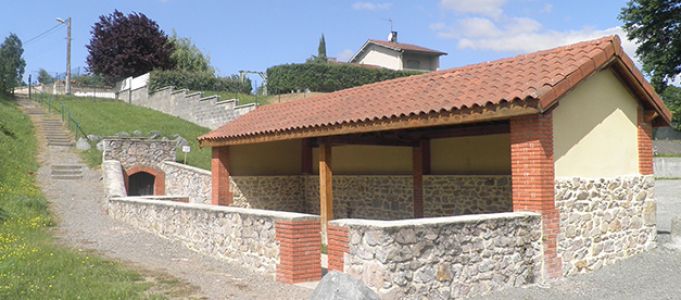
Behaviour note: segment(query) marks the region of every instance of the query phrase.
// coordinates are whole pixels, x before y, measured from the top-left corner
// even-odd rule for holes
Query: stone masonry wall
[[[131,138],[106,138],[104,142],[103,160],[115,160],[120,161],[123,168],[128,169],[133,166],[137,165],[153,167],[161,169],[164,161],[175,161],[176,157],[175,141],[147,140]]]
[[[183,119],[207,128],[215,129],[255,109],[256,105],[253,103],[240,105],[239,99],[229,99],[223,100],[216,96],[204,97],[201,92],[191,91],[184,89],[177,89],[171,86],[162,88],[151,92],[146,82],[139,81],[140,78],[146,76],[148,79],[148,73],[135,78],[128,78],[117,85],[123,88],[116,93],[116,98],[122,101],[128,102],[134,105],[145,107],[176,116]],[[130,86],[125,84],[129,79],[138,82]]]
[[[162,169],[165,173],[165,191],[167,195],[175,195],[188,197],[190,203],[197,203],[210,204],[211,187],[211,172],[206,170],[170,161],[165,161],[162,165]]]
[[[656,202],[654,198],[654,176],[648,176],[635,176],[591,179],[579,178],[561,178],[556,180],[556,206],[560,213],[560,233],[558,237],[557,253],[562,262],[564,276],[596,270],[603,266],[655,247],[656,231]]]
[[[318,221],[318,216],[290,213],[197,204],[190,204],[166,201],[152,200],[147,200],[135,197],[110,199],[108,212],[113,218],[150,232],[175,240],[181,241],[185,246],[198,252],[238,263],[252,270],[273,275],[277,274],[277,266],[280,260],[280,243],[277,238],[276,226],[280,220],[287,223]]]
[[[294,212],[308,212],[303,206],[305,202],[302,187],[302,178],[299,176],[231,176],[230,188],[233,198],[233,206],[240,207],[283,211]]]
[[[458,299],[486,293],[508,287],[524,286],[538,281],[541,277],[543,257],[541,219],[540,214],[524,212],[449,217],[398,221],[372,221],[351,219],[335,220],[330,223],[331,228],[347,228],[348,239],[339,238],[335,241],[347,242],[347,248],[334,246],[334,256],[339,248],[344,253],[343,258],[329,257],[330,264],[343,264],[343,271],[361,280],[378,293],[384,299]]]
[[[434,217],[470,214],[505,212],[512,211],[510,176],[472,176],[430,175],[424,177],[424,217]],[[384,220],[404,219],[413,218],[413,205],[412,176],[344,176],[334,176],[334,218],[364,218]],[[315,176],[305,176],[304,181],[304,189],[307,213],[319,214],[319,179]]]

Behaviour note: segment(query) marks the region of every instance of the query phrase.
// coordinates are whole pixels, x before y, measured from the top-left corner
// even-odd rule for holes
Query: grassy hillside
[[[192,151],[187,155],[188,164],[205,169],[210,169],[210,149],[200,149],[196,138],[210,130],[176,117],[153,110],[128,104],[122,101],[108,100],[97,100],[72,97],[56,97],[53,103],[59,107],[62,102],[67,111],[71,112],[72,117],[79,121],[82,128],[87,134],[93,134],[101,136],[112,136],[119,132],[124,131],[130,133],[135,130],[141,130],[145,136],[151,131],[159,131],[164,136],[169,137],[174,134],[178,134],[189,141]],[[93,148],[85,153],[85,157],[90,165],[97,165],[101,163],[101,152]],[[178,149],[177,160],[182,161],[185,155]]]
[[[115,263],[57,246],[49,233],[49,228],[53,223],[48,212],[47,202],[36,185],[34,175],[38,167],[36,160],[37,145],[32,125],[28,117],[21,113],[13,102],[0,95],[0,156],[3,160],[0,164],[0,299],[136,299],[157,297],[148,295],[149,284],[145,282],[142,276]]]

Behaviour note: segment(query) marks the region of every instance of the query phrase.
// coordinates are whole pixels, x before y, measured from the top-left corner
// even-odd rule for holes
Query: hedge
[[[168,86],[173,86],[179,89],[183,88],[195,91],[223,91],[250,94],[252,90],[251,80],[245,77],[243,81],[236,75],[225,77],[217,77],[210,73],[191,72],[175,70],[167,70],[165,71],[153,71],[150,76],[149,83],[151,90],[154,90]]]
[[[296,90],[303,90],[307,89],[317,92],[330,92],[371,83],[395,78],[420,74],[420,72],[408,71],[397,71],[380,68],[370,68],[349,64],[336,64],[306,63],[304,64],[289,64],[270,67],[267,71],[267,81],[268,91],[273,94],[284,93]]]

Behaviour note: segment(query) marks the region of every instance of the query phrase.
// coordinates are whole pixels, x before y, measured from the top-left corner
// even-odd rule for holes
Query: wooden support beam
[[[230,190],[230,174],[228,162],[229,158],[229,147],[212,147],[211,171],[212,187],[211,204],[216,205],[232,205],[232,194]]]
[[[412,148],[413,184],[413,213],[415,218],[422,218],[424,214],[423,191],[423,184],[424,162],[424,148],[420,145]]]
[[[310,140],[311,139],[303,139],[302,141],[301,156],[301,174],[306,175],[310,175],[313,173],[312,158],[312,144]]]
[[[319,160],[320,196],[320,214],[322,229],[325,233],[327,222],[333,219],[333,187],[332,180],[333,182],[332,161],[332,147],[327,144],[321,144],[319,148]]]

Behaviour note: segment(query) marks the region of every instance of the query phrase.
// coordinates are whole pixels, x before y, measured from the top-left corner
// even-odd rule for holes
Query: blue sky
[[[26,41],[57,24],[54,18],[71,16],[73,20],[73,67],[84,71],[91,26],[103,14],[110,14],[115,8],[124,12],[141,12],[155,20],[166,33],[176,31],[179,36],[188,37],[203,51],[209,55],[213,64],[221,75],[237,73],[240,69],[263,70],[277,64],[302,62],[316,51],[320,34],[325,33],[329,56],[345,60],[368,39],[385,39],[390,29],[388,18],[394,20],[394,29],[399,32],[399,41],[416,44],[450,53],[441,60],[441,68],[448,68],[495,59],[610,34],[622,33],[617,15],[626,0],[590,1],[497,0],[363,1],[205,1],[197,0],[41,1],[24,0],[4,2],[0,20],[0,38],[13,32]],[[65,72],[65,28],[60,27],[44,37],[25,45],[26,72],[36,74],[41,67],[51,72]],[[636,45],[625,40],[625,49],[632,54]]]

